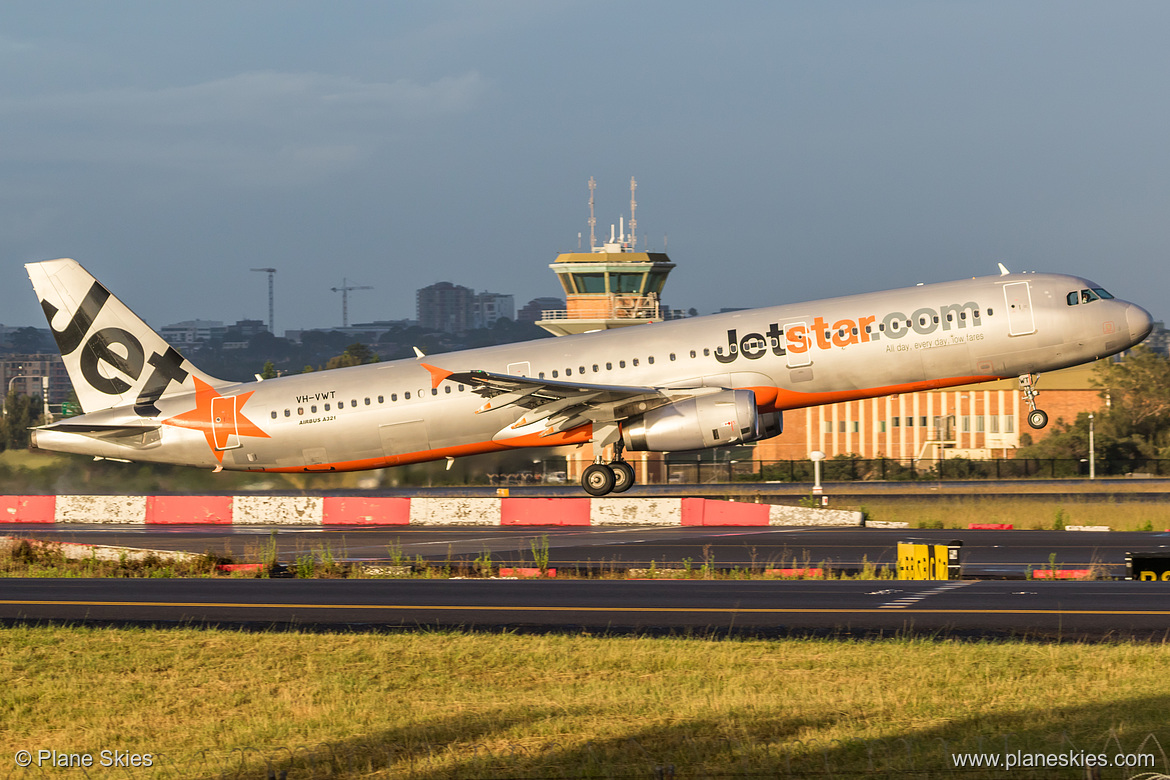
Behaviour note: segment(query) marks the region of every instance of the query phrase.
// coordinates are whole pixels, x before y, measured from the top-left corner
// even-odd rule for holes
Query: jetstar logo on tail
[[[826,319],[818,316],[811,322],[772,323],[765,333],[748,333],[740,337],[736,328],[727,330],[727,345],[714,349],[715,358],[722,363],[732,363],[741,356],[750,360],[760,359],[770,351],[777,356],[808,353],[814,345],[823,350],[880,340],[884,338],[900,339],[911,333],[928,335],[940,330],[947,331],[957,328],[978,327],[982,324],[979,304],[972,302],[944,305],[938,308],[922,307],[909,314],[899,311],[890,312],[879,321],[876,315],[835,320],[831,327]]]
[[[196,408],[188,412],[163,420],[163,424],[197,430],[203,432],[210,447],[218,460],[222,463],[224,451],[241,445],[232,442],[232,437],[247,436],[270,438],[269,434],[263,431],[242,413],[242,408],[254,392],[249,392],[234,396],[223,396],[208,384],[195,377],[196,391]]]
[[[131,389],[131,385],[116,374],[120,374],[138,382],[147,363],[153,368],[136,399],[135,412],[144,418],[160,413],[155,405],[172,381],[183,384],[189,373],[182,368],[183,357],[170,346],[162,355],[154,351],[148,359],[140,340],[123,328],[106,327],[89,334],[94,322],[111,295],[101,284],[95,281],[64,330],[58,330],[52,323],[59,310],[46,299],[41,304],[63,357],[69,357],[89,335],[78,358],[81,373],[92,388],[107,395],[119,396]]]

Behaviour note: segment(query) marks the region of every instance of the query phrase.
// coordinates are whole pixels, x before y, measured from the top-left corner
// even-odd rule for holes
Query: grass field
[[[668,777],[672,765],[675,777],[754,776],[883,776],[950,777],[954,751],[1153,752],[1159,772],[1170,770],[1156,740],[1170,744],[1168,647],[1154,644],[1076,644],[980,643],[915,639],[874,641],[790,640],[777,641],[504,635],[420,631],[396,634],[240,633],[193,629],[153,630],[27,627],[0,629],[0,777],[41,777],[61,770],[19,770],[11,759],[20,750],[86,753],[114,750],[153,755],[153,768],[117,770],[126,777],[264,777],[266,769],[291,769],[289,777],[473,778],[478,777]],[[992,777],[1085,777],[1083,771],[991,773]],[[1135,776],[1107,770],[1103,777]],[[985,776],[967,769],[955,776]]]
[[[1170,495],[1165,502],[1118,502],[1085,500],[1071,493],[1041,500],[1000,496],[957,496],[927,501],[917,501],[913,499],[884,499],[879,496],[866,500],[865,507],[871,519],[883,521],[908,522],[912,528],[967,528],[970,523],[1011,523],[1018,529],[1035,530],[1056,529],[1069,525],[1107,526],[1113,531],[1164,531],[1170,528]]]

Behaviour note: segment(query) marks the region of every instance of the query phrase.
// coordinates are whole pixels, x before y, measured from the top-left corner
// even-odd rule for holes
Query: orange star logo
[[[232,437],[247,436],[270,438],[269,434],[262,430],[242,413],[242,408],[254,391],[234,396],[223,396],[212,387],[198,378],[193,376],[196,387],[196,408],[188,412],[163,420],[164,424],[196,430],[203,432],[210,447],[218,460],[222,463],[224,450],[240,446],[231,442]]]

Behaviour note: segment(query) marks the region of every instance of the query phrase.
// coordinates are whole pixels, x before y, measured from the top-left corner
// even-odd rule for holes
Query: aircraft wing
[[[595,425],[595,439],[603,446],[616,440],[619,434],[617,424],[628,417],[686,398],[721,391],[716,387],[662,387],[595,384],[532,378],[479,370],[449,372],[430,366],[424,366],[431,372],[436,385],[444,379],[468,385],[476,393],[488,399],[475,413],[480,414],[513,406],[527,411],[505,429],[514,431],[543,423],[540,435],[549,436],[589,423]]]

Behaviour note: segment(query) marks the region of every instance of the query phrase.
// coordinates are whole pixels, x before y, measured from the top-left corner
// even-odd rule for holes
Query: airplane
[[[612,458],[599,457],[582,472],[582,488],[593,497],[624,492],[636,482],[633,468],[622,458],[625,451],[683,451],[745,444],[781,434],[783,412],[816,405],[1017,377],[1033,429],[1045,427],[1048,415],[1036,405],[1038,374],[1114,355],[1142,341],[1153,329],[1147,310],[1115,297],[1096,283],[1071,275],[1008,272],[1001,263],[999,275],[649,324],[569,336],[405,359],[244,383],[217,379],[197,369],[73,259],[56,259],[26,265],[84,413],[32,429],[33,447],[115,460],[163,463],[242,471],[319,473],[372,469],[528,447],[594,443],[597,453],[612,445]]]

